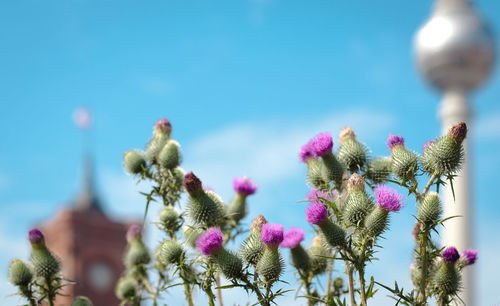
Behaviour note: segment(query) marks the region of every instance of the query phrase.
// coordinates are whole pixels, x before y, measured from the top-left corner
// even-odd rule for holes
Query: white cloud
[[[337,134],[343,126],[348,125],[354,128],[360,138],[366,141],[374,138],[394,124],[395,118],[390,114],[374,110],[358,109],[353,109],[303,121],[287,119],[260,122],[240,123],[225,127],[202,136],[188,145],[185,151],[185,169],[195,171],[207,185],[214,187],[218,191],[228,191],[232,177],[245,175],[252,178],[262,185],[275,183],[301,173],[302,169],[297,154],[301,145],[316,134],[325,131],[332,131],[333,136]]]

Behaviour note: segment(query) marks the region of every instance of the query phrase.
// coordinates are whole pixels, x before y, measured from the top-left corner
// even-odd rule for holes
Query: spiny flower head
[[[258,187],[253,181],[245,177],[240,177],[242,178],[234,178],[233,181],[233,187],[236,192],[239,193],[246,195],[251,195],[255,193]]]
[[[261,231],[263,224],[269,223],[268,222],[264,216],[260,214],[254,218],[251,224],[250,229],[252,232],[259,231]]]
[[[156,134],[160,134],[158,133],[169,135],[171,134],[171,130],[172,130],[171,124],[169,120],[165,118],[162,118],[155,122],[153,133]]]
[[[465,122],[460,122],[452,126],[448,132],[448,135],[457,142],[460,143],[464,140],[467,134],[467,127]]]
[[[464,258],[464,262],[468,265],[474,264],[476,262],[477,258],[478,251],[474,249],[467,249],[462,252],[462,257]]]
[[[204,255],[209,256],[213,255],[214,253],[222,248],[223,244],[222,234],[219,228],[215,227],[210,228],[197,239],[196,244],[198,248]]]
[[[142,236],[142,228],[140,225],[134,224],[129,227],[129,228],[126,235],[127,241],[130,242],[135,239],[140,239]]]
[[[329,193],[325,191],[323,191],[317,188],[311,188],[307,195],[306,199],[312,201],[319,201],[320,198],[323,198],[329,201],[336,197],[337,193],[336,189],[335,191],[334,189],[332,193],[332,198]]]
[[[443,260],[447,263],[455,263],[460,257],[460,256],[456,248],[452,246],[446,248],[442,253]]]
[[[423,145],[423,152],[425,152],[429,146],[435,143],[437,141],[433,140],[430,140],[426,142]]]
[[[317,135],[312,139],[312,151],[316,157],[319,157],[326,154],[331,153],[333,146],[333,142],[331,134],[329,132],[325,132]]]
[[[40,230],[36,228],[29,231],[29,233],[28,238],[32,246],[39,246],[44,245],[45,241],[44,240],[44,236]]]
[[[403,204],[402,197],[404,197],[394,189],[390,188],[385,185],[378,185],[375,192],[377,201],[380,207],[387,211],[391,211],[396,212],[400,210]]]
[[[262,225],[262,230],[261,239],[264,244],[274,246],[278,246],[283,240],[283,225],[279,224],[271,224],[267,223]]]
[[[316,157],[315,156],[313,152],[312,141],[313,140],[310,140],[300,148],[299,155],[300,160],[305,163],[310,158]]]
[[[198,177],[192,172],[188,172],[184,177],[184,179],[183,183],[184,187],[189,194],[192,194],[198,192],[203,189],[202,188],[202,183]]]
[[[321,203],[317,202],[311,202],[306,209],[306,219],[308,223],[313,224],[318,224],[322,222],[326,219],[327,215],[327,210],[325,206]]]
[[[284,247],[292,249],[298,246],[303,240],[305,235],[303,229],[298,227],[293,227],[286,231],[284,233],[284,238],[282,244],[281,242],[281,247]]]
[[[392,151],[392,150],[395,146],[402,145],[404,146],[404,138],[401,136],[394,135],[390,133],[389,134],[389,135],[387,143],[389,150]]]

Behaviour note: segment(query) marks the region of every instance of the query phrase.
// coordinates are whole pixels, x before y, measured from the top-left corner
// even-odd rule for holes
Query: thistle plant
[[[43,234],[40,230],[35,228],[29,231],[28,236],[28,240],[31,246],[31,253],[30,260],[26,262],[16,258],[12,260],[9,266],[8,277],[9,282],[18,288],[17,294],[23,299],[27,301],[30,306],[41,305],[55,305],[56,297],[62,294],[61,289],[65,286],[70,285],[72,282],[63,278],[60,273],[61,267],[60,261],[56,257],[45,244],[45,238]],[[78,297],[73,301],[73,305],[92,305],[91,301],[85,297]]]
[[[181,169],[182,155],[180,144],[171,138],[173,125],[166,119],[160,119],[154,126],[153,133],[144,150],[133,149],[124,153],[124,170],[139,181],[149,181],[151,191],[142,193],[145,197],[144,224],[131,226],[127,234],[128,246],[123,258],[126,269],[116,285],[116,294],[124,305],[139,305],[146,300],[157,306],[162,296],[176,286],[183,286],[187,305],[194,305],[194,291],[202,292],[207,298],[209,305],[223,305],[223,291],[238,288],[244,289],[254,304],[267,305],[276,304],[276,298],[294,290],[296,298],[305,299],[308,305],[368,305],[370,299],[381,289],[387,290],[397,304],[410,305],[448,305],[458,301],[462,270],[477,261],[478,251],[470,249],[460,252],[452,246],[440,247],[433,239],[448,218],[443,219],[439,190],[445,184],[453,185],[453,179],[462,164],[464,152],[462,143],[468,133],[464,122],[454,125],[446,135],[425,143],[421,155],[408,148],[402,136],[389,134],[387,142],[389,156],[373,156],[368,147],[360,141],[352,128],[346,127],[339,132],[339,147],[335,148],[332,135],[327,132],[316,135],[299,149],[299,158],[307,167],[307,184],[311,188],[305,200],[305,219],[314,229],[314,238],[308,244],[303,228],[292,227],[285,231],[283,225],[269,222],[265,217],[252,210],[249,197],[258,191],[258,185],[245,176],[233,179],[234,197],[226,203],[215,191],[205,188],[201,178],[192,171],[188,173]],[[366,272],[367,266],[377,262],[376,253],[393,217],[399,218],[397,213],[411,202],[416,204],[413,259],[410,273],[414,288],[404,289],[396,284],[392,287],[382,284]],[[40,297],[53,301],[62,285],[59,260],[46,248],[41,232],[34,231],[29,234],[33,250],[30,264],[17,259],[12,260],[8,279],[19,288],[19,294],[33,305],[38,305]],[[149,249],[143,241],[143,231],[151,203],[159,204],[160,212],[153,223],[164,235],[156,247]],[[296,290],[283,288],[283,275],[288,261],[300,285]],[[248,215],[256,215],[248,229],[244,222]],[[290,261],[283,260],[283,248],[289,249]],[[73,304],[86,305],[86,299],[80,298]],[[407,190],[407,197],[403,196],[400,190]],[[233,245],[238,241],[242,241],[237,249]],[[223,275],[227,284],[220,283]],[[180,200],[184,193],[186,202]]]

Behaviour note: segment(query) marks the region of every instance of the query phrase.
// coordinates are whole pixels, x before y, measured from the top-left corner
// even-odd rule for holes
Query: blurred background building
[[[80,192],[69,205],[60,207],[55,215],[41,225],[40,229],[44,233],[48,247],[60,258],[62,265],[62,275],[66,280],[76,282],[63,288],[63,294],[56,299],[56,305],[70,305],[75,297],[81,295],[89,297],[96,306],[118,305],[119,301],[114,293],[115,285],[124,268],[122,260],[127,243],[125,237],[129,224],[117,222],[109,218],[103,211],[103,204],[96,192],[91,159],[88,155],[84,163],[84,170],[85,174]]]

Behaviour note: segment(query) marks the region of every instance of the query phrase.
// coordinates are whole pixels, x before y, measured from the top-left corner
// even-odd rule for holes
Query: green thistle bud
[[[146,162],[142,153],[138,151],[134,150],[130,150],[132,151],[126,151],[124,154],[123,161],[126,172],[130,174],[137,174],[141,173],[146,166]]]
[[[324,246],[324,242],[322,240],[321,236],[316,236],[313,240],[312,245],[308,251],[310,259],[310,269],[313,275],[318,275],[323,273],[326,271],[328,263],[326,257],[330,255],[328,251]]]
[[[373,203],[364,190],[353,190],[348,193],[343,209],[343,219],[346,225],[360,226],[367,215],[372,209],[374,205]]]
[[[151,140],[149,141],[145,151],[145,155],[147,160],[150,161],[156,160],[159,153],[163,148],[169,139],[170,135],[166,133],[154,133],[154,134]]]
[[[237,255],[223,248],[213,254],[213,256],[217,264],[221,271],[228,279],[237,278],[241,276],[243,266],[242,261]]]
[[[322,233],[324,239],[330,246],[335,247],[340,247],[345,245],[345,237],[346,235],[344,231],[341,227],[327,219],[324,220],[324,221],[316,225],[320,226],[319,227]]]
[[[174,140],[170,139],[166,143],[160,151],[159,151],[157,159],[158,163],[162,166],[169,169],[173,169],[180,165],[181,161],[181,157],[180,146],[178,142]]]
[[[194,222],[198,224],[205,224],[208,226],[212,226],[217,224],[224,215],[224,204],[221,198],[215,193],[211,191],[205,191],[194,197],[190,197],[187,208],[189,215]]]
[[[393,146],[392,153],[392,173],[397,177],[404,181],[408,181],[414,178],[416,172],[418,168],[418,159],[417,155],[411,152],[404,147],[404,145]]]
[[[307,176],[307,180],[308,184],[312,186],[317,188],[322,187],[327,185],[328,183],[324,178],[323,173],[325,173],[324,164],[318,160],[316,159],[309,159],[307,163],[308,172]]]
[[[240,254],[243,259],[247,262],[255,266],[258,262],[262,255],[264,250],[264,245],[260,238],[261,236],[261,231],[259,230],[251,233],[249,237],[242,243],[240,250]]]
[[[58,259],[45,247],[38,248],[32,248],[31,260],[34,270],[36,276],[46,278],[50,278],[56,275],[60,270],[60,263]]]
[[[365,220],[365,227],[367,231],[372,237],[376,237],[385,231],[388,223],[388,213],[390,212],[378,206],[377,206],[368,214]]]
[[[440,219],[441,213],[441,206],[439,196],[436,192],[429,192],[425,197],[421,204],[419,205],[417,210],[418,214],[418,218],[422,223],[427,224],[432,224]]]
[[[342,165],[338,160],[332,153],[329,153],[321,156],[321,160],[323,163],[323,167],[321,167],[323,180],[327,182],[334,181],[337,186],[339,186],[342,184],[342,180],[344,169]]]
[[[148,264],[151,259],[148,251],[141,239],[133,239],[129,244],[126,251],[125,255],[125,259],[124,261],[127,267],[130,267],[140,265]]]
[[[183,257],[185,253],[184,252],[181,245],[177,241],[173,240],[166,240],[161,243],[161,245],[159,250],[158,259],[165,264],[179,263],[180,261]]]
[[[353,172],[359,171],[365,166],[367,159],[368,152],[367,147],[357,141],[356,136],[353,130],[349,127],[344,127],[340,133],[339,137],[340,139],[340,148],[338,154],[339,161],[344,165],[344,167]]]
[[[203,231],[201,229],[191,226],[184,226],[183,229],[183,234],[185,239],[189,246],[193,247],[191,248],[196,248],[196,242],[199,237],[203,234]]]
[[[344,279],[342,277],[338,276],[334,279],[333,283],[334,287],[337,291],[342,289],[344,286]]]
[[[376,184],[382,183],[384,180],[390,176],[392,170],[391,159],[389,158],[375,158],[368,163],[367,172],[366,171],[367,178],[371,180]]]
[[[436,271],[434,277],[434,282],[435,290],[441,293],[441,295],[452,295],[457,293],[460,286],[460,276],[454,264],[444,263],[443,261]]]
[[[300,244],[295,247],[296,248],[291,248],[291,257],[293,266],[301,270],[306,272],[310,270],[311,265],[311,261],[309,255]]]
[[[236,193],[236,194],[230,203],[227,207],[226,212],[227,216],[237,222],[244,218],[246,214],[246,199],[247,195],[240,193]]]
[[[462,144],[466,134],[467,129],[465,123],[461,122],[450,129],[448,134],[427,145],[423,153],[422,162],[424,169],[429,173],[434,174],[439,176],[445,174],[452,174],[459,171],[464,159],[464,150]]]
[[[93,306],[93,304],[89,298],[83,296],[79,296],[75,298],[71,305],[72,306]]]
[[[203,190],[201,181],[191,172],[184,176],[184,186],[186,190],[190,195],[187,207],[188,214],[196,224],[204,224],[208,226],[216,225],[224,215],[224,204],[221,198],[217,194],[212,191],[205,191]]]
[[[160,211],[159,215],[159,219],[164,228],[168,230],[175,231],[178,229],[180,224],[179,219],[179,215],[175,208],[171,206],[166,206]]]
[[[136,280],[131,277],[123,277],[118,280],[117,285],[115,291],[117,297],[122,300],[125,300],[133,298],[136,294],[137,289],[138,285]]]
[[[175,179],[175,186],[179,188],[179,189],[182,187],[185,174],[185,172],[182,168],[178,167],[172,171]]]
[[[33,273],[28,265],[21,260],[16,258],[12,260],[9,266],[8,279],[10,283],[16,286],[24,287],[28,285],[32,281],[33,277]]]
[[[269,285],[273,283],[278,280],[283,270],[284,264],[283,260],[277,248],[265,247],[262,255],[260,259],[257,264],[256,268],[258,272],[263,278],[265,283]]]

